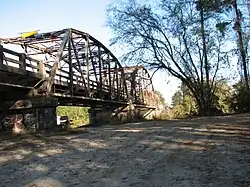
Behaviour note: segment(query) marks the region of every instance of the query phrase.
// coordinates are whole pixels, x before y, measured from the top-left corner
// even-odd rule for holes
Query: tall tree
[[[124,3],[116,4],[111,4],[108,9],[108,20],[107,25],[112,29],[114,36],[112,40],[112,44],[121,44],[124,48],[124,52],[127,48],[127,53],[123,56],[123,60],[134,62],[150,66],[151,68],[164,69],[171,75],[182,81],[189,89],[196,101],[201,115],[209,115],[210,108],[212,105],[211,93],[215,87],[213,83],[221,69],[222,65],[227,59],[227,51],[222,50],[226,40],[219,36],[215,28],[209,24],[210,20],[209,15],[205,15],[203,5],[201,4],[202,8],[198,9],[196,3],[188,0],[162,0],[158,3],[139,4],[134,0],[128,0]]]
[[[239,9],[238,10],[237,0],[232,0],[232,5],[235,11],[235,29],[238,35],[238,41],[239,49],[241,57],[243,67],[244,77],[247,91],[248,90],[249,90],[248,76],[247,65],[248,64],[247,60],[245,46],[244,48],[243,36],[241,22],[241,13]]]
[[[225,27],[231,23],[229,22],[234,22],[234,30],[236,31],[237,35],[237,44],[239,49],[240,59],[243,69],[244,80],[246,89],[249,90],[248,73],[248,68],[247,49],[248,41],[246,42],[243,41],[248,40],[245,36],[247,35],[244,33],[242,28],[243,16],[242,12],[239,7],[239,2],[243,3],[243,1],[241,0],[198,0],[197,7],[199,7],[199,3],[203,5],[205,13],[206,12],[214,12],[218,14],[223,14],[229,12],[232,8],[234,11],[235,15],[232,20],[228,20],[228,17],[226,18],[227,20],[222,22],[218,24],[217,25],[220,31],[225,32],[223,31],[227,28]],[[249,9],[249,4],[249,2],[245,4],[246,7],[247,5]]]

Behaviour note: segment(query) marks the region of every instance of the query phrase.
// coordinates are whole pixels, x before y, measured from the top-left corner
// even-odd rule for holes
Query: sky
[[[118,48],[109,46],[111,37],[109,30],[105,25],[106,19],[106,6],[112,2],[112,0],[56,0],[45,1],[43,0],[8,0],[6,1],[0,1],[0,23],[1,27],[0,32],[0,38],[7,37],[19,36],[21,32],[36,30],[40,32],[46,32],[60,30],[66,28],[72,28],[83,31],[88,33],[98,40],[111,50],[114,55],[119,59],[122,54],[122,50]],[[171,104],[171,97],[177,89],[180,81],[172,77],[168,77],[165,72],[157,72],[153,78],[153,82],[154,88],[162,93],[167,103]]]

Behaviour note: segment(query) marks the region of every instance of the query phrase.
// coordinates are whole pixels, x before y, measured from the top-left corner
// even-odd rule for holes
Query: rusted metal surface
[[[109,101],[112,103],[122,103],[126,104],[131,99],[134,104],[141,105],[148,105],[147,101],[152,99],[146,97],[150,97],[150,93],[154,91],[151,79],[147,71],[143,66],[123,67],[115,56],[103,44],[87,33],[73,29],[63,29],[65,30],[43,33],[39,33],[30,37],[24,38],[20,37],[10,38],[0,38],[0,42],[4,45],[4,49],[0,44],[0,83],[6,83],[16,85],[20,85],[34,88],[38,93],[47,95],[56,96],[60,98],[67,98],[71,97],[73,99],[68,103],[73,105],[80,102],[79,99],[74,104],[74,98],[86,98],[94,100]],[[6,49],[7,44],[15,44],[21,48],[20,52],[16,52]],[[20,76],[18,82],[3,78],[10,75]],[[59,99],[59,103],[62,102],[67,103],[67,100]],[[10,55],[13,57],[8,57]]]

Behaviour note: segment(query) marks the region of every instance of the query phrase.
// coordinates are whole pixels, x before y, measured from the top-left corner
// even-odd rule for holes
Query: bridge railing
[[[4,48],[0,44],[0,66],[3,67],[1,68],[9,66],[7,67],[17,68],[21,70],[19,71],[25,70],[23,71],[28,71],[32,72],[39,73],[39,68],[37,64],[39,61],[26,56],[25,54],[16,52],[8,49]]]
[[[39,78],[47,78],[51,70],[52,66],[39,60],[31,58],[32,57],[27,56],[23,53],[19,53],[5,48],[4,49],[2,45],[0,45],[0,70],[4,71],[8,71],[21,74],[24,75],[28,72],[33,73],[28,76],[33,76]],[[86,76],[84,77],[74,74],[73,77],[73,84],[78,86],[82,88],[83,90],[84,86],[84,82],[86,83],[88,79],[89,85],[88,83],[89,88],[87,89],[99,89],[100,84],[102,84],[102,91],[105,92],[109,92],[110,90],[110,86],[87,78]],[[67,70],[58,69],[56,73],[54,85],[55,84],[66,86],[69,86],[70,80],[70,74]],[[118,93],[118,90],[114,87],[115,88],[111,88],[113,93],[120,96],[121,98],[125,96],[125,94],[123,93]]]

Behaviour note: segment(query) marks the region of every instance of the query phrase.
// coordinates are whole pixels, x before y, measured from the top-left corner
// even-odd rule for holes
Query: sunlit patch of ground
[[[120,186],[118,187],[129,186],[183,186],[187,187],[214,186],[228,187],[235,186],[250,186],[250,115],[244,115],[182,120],[133,123],[116,126],[106,126],[94,128],[80,129],[70,133],[48,134],[44,135],[8,138],[2,136],[0,143],[0,186],[30,187],[47,186],[53,187],[76,186],[82,187],[83,186]]]

